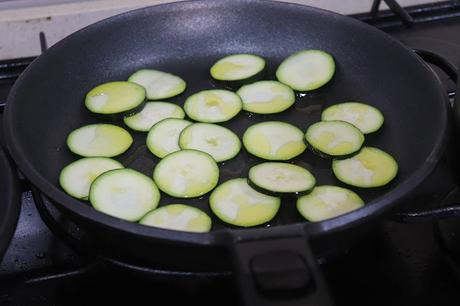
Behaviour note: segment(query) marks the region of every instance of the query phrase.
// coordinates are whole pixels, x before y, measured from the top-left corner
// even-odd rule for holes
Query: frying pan
[[[286,305],[329,304],[330,300],[306,238],[321,240],[348,232],[358,231],[371,221],[399,203],[425,179],[437,164],[443,151],[449,129],[448,100],[439,80],[419,57],[400,43],[376,29],[347,17],[310,7],[277,2],[236,0],[232,1],[190,1],[144,8],[116,16],[87,27],[56,44],[31,64],[16,82],[8,98],[4,124],[8,148],[22,172],[50,201],[83,227],[91,231],[100,248],[113,257],[128,257],[139,262],[171,265],[181,269],[228,269],[232,261],[244,300],[249,305]],[[194,234],[156,229],[117,219],[98,212],[89,205],[65,194],[58,186],[59,171],[66,165],[77,158],[66,149],[65,140],[69,132],[82,125],[101,121],[84,108],[83,98],[86,92],[97,84],[114,80],[124,80],[139,68],[153,68],[177,74],[186,80],[188,86],[185,94],[170,100],[181,105],[187,96],[200,90],[219,87],[210,80],[208,69],[215,60],[230,53],[254,53],[263,56],[268,62],[267,79],[273,79],[276,66],[288,55],[302,49],[321,49],[332,53],[337,63],[335,76],[329,84],[313,92],[298,96],[294,107],[282,113],[262,116],[243,113],[224,125],[241,135],[250,124],[266,120],[278,120],[290,122],[304,130],[311,124],[320,120],[320,111],[327,106],[344,101],[364,101],[379,108],[385,116],[385,125],[377,134],[366,136],[366,144],[378,147],[392,154],[399,163],[400,170],[396,179],[385,187],[372,189],[353,189],[368,203],[359,210],[322,222],[310,223],[303,220],[297,212],[292,199],[284,199],[278,215],[269,224],[249,229],[239,229],[226,225],[213,216],[213,230],[207,234]],[[145,134],[132,132],[135,141],[133,147],[119,158],[126,165],[150,175],[158,160],[145,149]],[[331,161],[306,152],[292,161],[312,170],[319,184],[343,185],[331,173]],[[243,150],[236,158],[221,165],[220,182],[236,177],[245,177],[250,166],[260,161]],[[187,199],[180,202],[201,208],[209,213],[208,196],[196,199]],[[178,201],[163,194],[160,206]],[[290,301],[280,301],[281,297],[289,297]]]

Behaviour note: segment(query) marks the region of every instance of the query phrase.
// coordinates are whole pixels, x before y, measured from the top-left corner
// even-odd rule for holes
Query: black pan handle
[[[311,305],[324,306],[334,305],[332,301],[321,271],[311,250],[304,227],[299,226],[296,231],[288,230],[282,227],[273,227],[269,232],[265,229],[253,230],[236,230],[229,233],[228,246],[232,255],[235,276],[243,304],[247,306],[272,306],[281,305],[286,306],[297,305],[307,306]]]
[[[437,54],[426,50],[414,50],[421,58],[427,62],[435,65],[442,69],[454,82],[457,82],[455,100],[452,106],[452,115],[454,123],[454,137],[460,137],[460,79],[458,76],[459,71],[456,66],[444,58]],[[422,222],[433,221],[441,219],[456,217],[460,217],[460,204],[454,204],[440,208],[420,210],[416,211],[399,212],[392,217],[393,220],[401,222]],[[458,153],[460,148],[455,148]]]
[[[419,56],[426,62],[430,63],[438,67],[444,71],[449,77],[453,82],[457,82],[458,70],[456,66],[452,63],[440,55],[430,51],[419,49],[413,49],[414,52]]]

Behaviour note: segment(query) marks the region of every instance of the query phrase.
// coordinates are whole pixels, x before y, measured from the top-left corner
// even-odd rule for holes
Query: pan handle
[[[249,230],[236,230],[229,232],[228,246],[231,252],[238,289],[244,305],[249,306],[258,306],[281,305],[285,306],[296,305],[306,306],[311,305],[326,306],[333,305],[332,299],[314,255],[311,250],[306,233],[303,227],[299,227],[296,232],[288,231],[282,227],[273,227],[269,232],[265,229]]]
[[[460,79],[458,76],[459,71],[456,66],[444,58],[437,54],[429,51],[417,49],[413,51],[417,54],[425,61],[435,65],[442,69],[454,82],[457,82],[455,100],[452,106],[453,119],[454,123],[454,137],[459,138],[460,136]],[[404,212],[400,212],[391,217],[395,221],[408,223],[415,222],[426,222],[455,217],[460,217],[460,204],[453,204],[448,206],[439,208],[413,211]],[[455,150],[458,152],[459,148],[455,146]]]
[[[452,63],[446,59],[439,55],[433,52],[421,49],[413,49],[413,53],[414,52],[419,56],[426,62],[430,63],[438,67],[444,71],[449,77],[453,82],[457,82],[458,70],[456,66]],[[458,85],[457,88],[458,90]]]

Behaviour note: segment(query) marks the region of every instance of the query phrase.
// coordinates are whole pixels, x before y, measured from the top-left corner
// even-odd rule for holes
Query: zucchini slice
[[[297,194],[310,192],[314,188],[316,181],[314,176],[306,169],[299,166],[287,163],[277,162],[265,162],[252,167],[249,171],[248,180],[251,186],[256,189],[260,189],[261,192],[269,194],[280,194],[280,195],[293,193]]]
[[[321,121],[312,125],[307,129],[305,137],[311,148],[315,151],[330,156],[347,156],[360,150],[364,142],[364,136],[360,130],[351,124],[343,121]]]
[[[215,89],[213,90],[206,90],[198,92],[187,98],[184,105],[184,109],[187,115],[192,119],[197,121],[210,123],[225,122],[236,116],[242,110],[242,102],[239,96],[233,92],[227,90]]]
[[[118,218],[130,221],[137,221],[143,217],[146,213],[156,208],[160,199],[160,192],[152,180],[143,174],[134,170],[125,168],[113,170],[106,172],[97,177],[91,185],[89,195],[89,199],[94,208],[99,211]]]
[[[141,69],[136,72],[129,77],[128,81],[139,84],[146,89],[146,95],[149,100],[157,100],[170,98],[180,94],[186,89],[186,82],[179,77],[173,74],[157,70],[149,69]]]
[[[213,189],[217,185],[219,177],[219,169],[214,159],[209,154],[195,150],[183,150],[169,154],[163,158],[156,166],[153,173],[153,179],[161,190],[171,196],[181,198],[185,198],[198,197],[205,194]]]
[[[335,217],[352,211],[364,206],[363,200],[353,191],[340,187],[323,185],[325,186],[321,186],[315,187],[311,193],[298,198],[296,206],[301,215],[306,219],[313,222],[317,221],[321,221]]]
[[[258,157],[269,160],[289,160],[299,155],[305,151],[306,146],[303,140],[304,139],[304,135],[302,131],[296,127],[288,123],[276,121],[267,121],[251,125],[245,132],[243,136],[243,142],[244,146],[248,152]]]
[[[67,147],[74,153],[86,157],[113,157],[122,154],[131,146],[133,139],[131,135],[124,129],[118,126],[109,124],[91,124],[78,128],[70,133],[67,138]]]
[[[185,114],[181,107],[173,103],[156,101],[154,102],[147,102],[145,106],[142,111],[134,115],[125,117],[124,122],[127,126],[134,130],[138,131],[145,132],[149,131],[152,126],[158,122],[164,119],[169,118],[176,118],[183,119],[185,116]]]
[[[85,105],[91,112],[99,114],[108,114],[115,115],[119,114],[124,115],[133,114],[138,112],[143,108],[146,97],[145,89],[137,84],[131,82],[121,81],[114,82],[110,82],[99,85],[88,92],[85,98]]]
[[[314,90],[323,86],[331,80],[335,72],[335,63],[333,57],[327,52],[320,50],[304,50],[293,54],[285,59],[279,66],[276,72],[276,76],[279,81],[289,86],[293,89],[302,92]]]
[[[124,168],[122,164],[115,160],[109,158],[99,157],[89,157],[80,159],[71,163],[62,169],[59,179],[60,184],[64,191],[73,197],[84,200],[87,200],[89,194],[90,186],[95,179],[100,175],[110,170]]]
[[[295,93],[291,88],[277,81],[260,81],[241,87],[236,93],[241,97],[243,104],[243,109],[250,112],[261,114],[270,114],[282,112],[292,106],[295,101]]]
[[[183,119],[171,118],[167,118],[169,119],[164,119],[154,125],[150,130],[147,136],[146,144],[149,150],[157,157],[162,158],[170,153],[175,152],[180,150],[179,143],[179,136],[182,131],[188,126],[192,124],[192,122]]]
[[[181,149],[192,149],[201,151],[207,153],[213,157],[216,162],[222,162],[233,158],[238,154],[241,148],[241,143],[237,135],[227,128],[215,124],[203,123],[195,123],[185,128],[179,136],[179,145]]]
[[[353,186],[366,188],[384,186],[394,179],[398,171],[398,165],[395,159],[387,153],[377,148],[371,147],[365,147],[357,154],[350,158],[341,160],[334,160],[332,164],[332,168],[335,175],[340,181]]]
[[[213,78],[219,81],[223,81],[236,84],[242,84],[256,81],[262,77],[266,66],[265,60],[259,56],[251,54],[233,54],[225,57],[217,61],[210,69],[210,73]]]
[[[216,188],[209,197],[210,208],[217,217],[228,224],[244,227],[249,227],[259,225],[267,222],[274,218],[280,207],[280,198],[263,194],[251,188],[248,184],[246,178],[237,178],[225,182]]]
[[[212,222],[209,216],[204,212],[197,208],[191,206],[180,204],[169,204],[169,205],[158,208],[150,212],[141,219],[140,223],[145,225],[172,230],[201,233],[210,231]]]
[[[377,108],[363,103],[355,102],[347,102],[329,106],[322,113],[321,120],[326,121],[333,121],[338,120],[347,122],[357,127],[364,134],[372,133],[380,129],[384,122],[383,114]]]

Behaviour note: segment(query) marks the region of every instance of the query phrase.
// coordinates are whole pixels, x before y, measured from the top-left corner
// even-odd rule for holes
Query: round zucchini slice
[[[104,173],[97,177],[91,185],[89,195],[89,199],[94,208],[99,211],[118,218],[130,221],[138,221],[148,212],[156,208],[160,199],[160,193],[153,180],[141,173],[131,169],[116,169]]]
[[[277,81],[259,81],[242,87],[236,92],[241,98],[243,102],[243,109],[250,112],[261,114],[270,114],[282,112],[293,105],[295,101],[295,93],[291,88]]]
[[[179,137],[182,131],[188,126],[192,124],[192,122],[183,119],[169,118],[160,121],[153,126],[148,133],[146,143],[149,150],[157,157],[162,158],[169,154],[180,150],[179,143]]]
[[[231,159],[237,155],[241,148],[241,143],[237,135],[227,128],[215,124],[203,123],[195,123],[185,128],[179,136],[179,145],[181,149],[192,149],[201,151],[207,153],[213,157],[217,163]]]
[[[170,154],[163,158],[156,166],[153,173],[154,180],[161,190],[171,196],[181,198],[185,198],[198,197],[212,190],[217,185],[219,177],[219,169],[214,159],[209,154],[195,150],[182,150]]]
[[[248,178],[250,185],[256,189],[260,189],[261,192],[269,194],[281,194],[279,195],[295,193],[296,194],[306,193],[312,190],[316,182],[315,177],[306,169],[296,165],[279,162],[266,162],[257,165],[250,168]]]
[[[249,227],[259,225],[267,222],[274,218],[280,207],[280,198],[263,194],[251,188],[248,184],[246,178],[237,178],[225,182],[216,188],[212,193],[209,200],[211,210],[221,220],[229,224],[244,227]]]
[[[305,151],[306,146],[303,140],[304,139],[304,135],[302,131],[293,125],[283,122],[275,121],[268,121],[255,124],[249,127],[245,132],[243,136],[243,142],[244,146],[248,152],[258,157],[269,160],[289,160],[299,155]]]
[[[321,120],[326,121],[334,121],[338,120],[347,122],[357,127],[363,134],[367,134],[375,132],[380,129],[384,122],[384,118],[380,110],[372,106],[363,103],[355,102],[345,102],[327,107],[322,113]]]
[[[360,150],[364,142],[364,136],[360,130],[351,124],[343,121],[321,121],[312,125],[307,129],[305,137],[311,148],[318,153],[336,157],[349,155]]]
[[[332,164],[332,168],[335,175],[340,181],[353,186],[366,188],[384,186],[394,179],[398,171],[398,165],[395,159],[387,153],[377,148],[371,147],[364,147],[359,153],[350,158],[341,160],[334,160]]]
[[[186,89],[186,82],[179,77],[173,74],[157,70],[149,69],[141,69],[133,74],[129,77],[128,81],[139,84],[146,89],[146,95],[149,100],[157,100],[170,98],[180,94]]]
[[[62,169],[59,179],[60,184],[64,191],[73,197],[84,200],[87,200],[89,194],[90,186],[95,179],[100,175],[110,170],[124,168],[120,162],[109,158],[99,157],[89,157],[80,159],[71,163]]]
[[[326,220],[352,211],[364,206],[363,200],[353,191],[340,187],[323,185],[325,186],[321,186],[315,187],[312,192],[297,199],[297,208],[301,215],[306,219],[313,222]]]
[[[122,154],[131,146],[133,139],[131,135],[124,129],[118,126],[109,124],[91,124],[78,128],[70,133],[67,138],[67,147],[74,153],[86,157],[113,157]]]
[[[197,208],[191,206],[180,204],[169,204],[169,205],[158,208],[150,212],[140,220],[140,224],[161,228],[180,231],[203,233],[210,231],[212,222],[209,216],[204,212]]]
[[[122,115],[126,115],[135,113],[139,111],[143,108],[146,97],[145,89],[137,84],[131,82],[121,81],[117,81],[113,82],[110,82],[99,85],[88,92],[85,99],[85,105],[91,112],[99,114]]]
[[[335,72],[335,63],[333,57],[327,52],[320,50],[303,50],[292,55],[285,59],[279,66],[276,72],[276,76],[279,81],[289,86],[293,89],[302,92],[314,90],[323,86],[331,80]]]
[[[213,123],[224,122],[229,120],[236,116],[242,110],[242,102],[239,96],[233,92],[227,90],[215,89],[213,90],[207,90],[201,91],[187,98],[184,105],[185,112],[192,119],[200,122]]]
[[[124,122],[127,126],[134,130],[138,131],[145,132],[149,131],[152,126],[158,122],[164,119],[169,118],[176,118],[183,119],[185,116],[185,114],[181,107],[175,104],[167,102],[156,101],[154,102],[147,102],[145,106],[142,111],[134,115],[125,117]]]
[[[225,57],[217,61],[210,69],[210,73],[213,78],[219,81],[223,81],[234,85],[247,83],[255,81],[263,76],[266,64],[264,59],[259,56],[251,54],[233,54]]]

